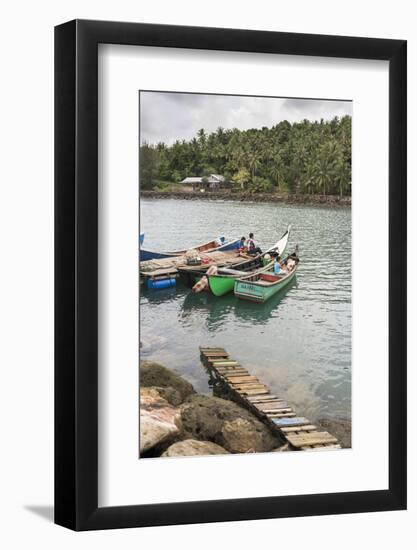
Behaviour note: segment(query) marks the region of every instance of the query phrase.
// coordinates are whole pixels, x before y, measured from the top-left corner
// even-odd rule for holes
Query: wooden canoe
[[[263,303],[287,286],[295,277],[299,262],[298,253],[294,253],[283,260],[283,267],[280,273],[276,275],[273,271],[265,272],[259,272],[237,279],[234,286],[234,294],[239,298],[259,303]],[[291,270],[286,268],[287,263],[290,258],[296,261]]]
[[[155,259],[161,259],[182,256],[186,254],[187,250],[195,250],[199,252],[209,253],[215,251],[228,251],[237,249],[240,243],[240,239],[236,239],[228,242],[224,237],[220,237],[216,240],[212,240],[202,244],[190,247],[187,249],[174,251],[160,252],[152,251],[140,248],[140,262]]]

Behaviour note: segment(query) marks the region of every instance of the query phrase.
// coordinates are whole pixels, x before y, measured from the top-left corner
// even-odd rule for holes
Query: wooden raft
[[[185,255],[175,257],[149,260],[140,262],[139,270],[141,278],[164,278],[169,276],[176,277],[178,273],[177,267],[185,268],[189,267],[191,271],[196,267],[187,266],[186,261],[187,259]],[[224,267],[230,267],[252,257],[240,253],[235,250],[233,251],[214,251],[210,253],[200,253],[200,257],[206,259],[207,263],[202,266],[207,267],[213,265]]]
[[[227,352],[222,348],[210,348],[200,347],[201,360],[213,379],[223,385],[231,394],[234,399],[246,407],[273,430],[278,432],[290,445],[295,450],[328,450],[341,448],[337,438],[325,431],[321,431],[307,419],[303,417],[299,417],[287,402],[272,394],[268,388],[257,377],[252,375],[236,361],[230,358]]]

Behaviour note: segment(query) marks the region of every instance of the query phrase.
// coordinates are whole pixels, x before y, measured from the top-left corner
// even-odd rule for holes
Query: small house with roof
[[[225,185],[225,180],[224,176],[217,174],[211,174],[206,177],[187,177],[183,179],[180,183],[184,185],[192,186],[194,190],[198,189],[211,190],[215,190]]]

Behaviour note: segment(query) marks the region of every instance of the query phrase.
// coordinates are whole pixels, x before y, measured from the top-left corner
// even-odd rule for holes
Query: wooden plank
[[[306,432],[302,434],[287,434],[286,437],[292,446],[299,448],[306,446],[327,443],[338,443],[337,438],[336,438],[327,432]]]
[[[290,407],[285,407],[281,408],[277,408],[269,410],[260,410],[261,413],[266,415],[270,417],[276,417],[276,415],[280,415],[289,412],[294,412],[292,408]]]
[[[282,427],[281,426],[281,430],[284,434],[288,433],[299,432],[308,431],[312,431],[317,430],[317,426],[310,424],[309,424],[302,426]]]
[[[266,386],[262,383],[257,380],[257,381],[240,382],[234,383],[236,382],[230,383],[228,382],[229,385],[235,389],[237,388],[249,386],[252,387],[249,389],[254,389],[254,387],[259,387],[266,388]]]
[[[215,359],[217,360],[212,359],[214,360],[209,359],[208,362],[211,366],[216,367],[230,367],[239,365],[239,363],[235,361],[226,361]]]
[[[225,370],[213,369],[214,372],[218,372],[225,380],[228,384],[227,376],[239,376],[241,377],[249,375],[249,374],[246,370],[242,369],[231,369]]]
[[[257,403],[253,405],[256,409],[261,410],[271,410],[275,408],[285,408],[289,406],[287,402],[285,401],[281,401],[276,400],[272,401],[269,401],[265,402]]]
[[[224,376],[228,375],[235,376],[240,376],[249,375],[248,371],[240,367],[232,368],[226,368],[221,367],[217,368],[212,369],[218,372]]]
[[[240,391],[243,390],[254,390],[258,389],[263,390],[268,390],[268,388],[262,384],[258,383],[249,383],[247,384],[231,384],[230,387],[234,390]]]
[[[279,414],[277,413],[270,413],[265,416],[270,420],[273,421],[276,419],[279,419],[292,417],[296,417],[296,413],[293,411],[291,412]]]
[[[237,369],[244,370],[245,370],[246,373],[248,371],[238,363],[229,365],[225,364],[214,364],[210,363],[208,367],[213,368],[217,370],[223,370],[224,372],[228,371],[232,371],[232,372]]]
[[[248,373],[247,375],[239,376],[241,375],[231,374],[226,374],[225,377],[226,378],[228,382],[233,383],[256,382],[260,383],[257,377],[253,376],[252,376]]]
[[[225,349],[219,348],[215,348],[211,349],[205,348],[207,349],[201,349],[200,347],[200,353],[205,356],[215,355],[219,354],[228,356],[228,354]]]
[[[269,396],[249,397],[248,396],[248,401],[253,404],[262,403],[270,401],[278,400],[280,399],[276,396],[272,394],[267,395]]]
[[[244,395],[261,395],[268,394],[269,392],[269,390],[243,390],[238,393],[242,393]]]
[[[271,419],[274,424],[278,427],[282,427],[299,426],[311,424],[310,423],[306,418],[302,417],[294,417],[292,418],[273,418]]]
[[[176,268],[174,267],[170,267],[172,268],[157,269],[149,272],[147,271],[140,271],[140,276],[144,279],[151,279],[156,278],[162,276],[172,275],[176,275],[178,272]]]

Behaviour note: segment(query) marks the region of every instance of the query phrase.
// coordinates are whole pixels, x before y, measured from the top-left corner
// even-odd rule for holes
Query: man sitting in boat
[[[245,236],[242,236],[239,245],[239,252],[245,252],[247,251],[246,240]]]
[[[247,241],[247,245],[248,253],[252,255],[260,254],[263,252],[262,251],[255,241],[254,239],[254,235],[252,232],[249,234],[249,238]]]
[[[279,273],[282,272],[281,266],[280,265],[279,258],[278,255],[275,259],[273,269],[275,275],[281,274]]]

